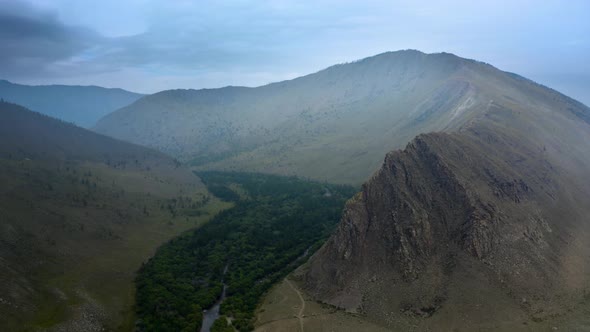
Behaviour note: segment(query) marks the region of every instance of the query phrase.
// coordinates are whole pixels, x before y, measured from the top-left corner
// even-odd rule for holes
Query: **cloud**
[[[21,80],[42,77],[60,80],[76,76],[80,77],[139,69],[143,71],[168,77],[187,75],[206,77],[217,77],[222,70],[232,74],[244,73],[243,85],[252,77],[269,77],[266,73],[279,70],[280,66],[303,62],[310,46],[305,44],[319,40],[324,31],[345,31],[351,20],[348,14],[326,17],[325,13],[308,11],[306,7],[285,1],[255,2],[239,1],[220,3],[199,3],[187,1],[149,1],[144,6],[150,9],[145,15],[145,22],[136,25],[145,25],[144,31],[132,35],[108,37],[88,28],[63,23],[64,15],[56,10],[73,7],[72,3],[62,0],[59,8],[49,9],[45,6],[34,6],[24,1],[0,0],[0,42],[6,46],[7,51],[0,55],[0,70],[3,75]],[[105,1],[105,6],[112,8],[113,1]],[[78,16],[89,16],[88,12],[80,12]],[[100,22],[94,22],[95,27],[101,27]],[[111,16],[116,17],[121,13],[113,12]],[[283,77],[285,73],[278,73],[276,77]],[[105,17],[102,21],[109,23],[109,19]],[[125,12],[132,10],[123,6]]]
[[[229,84],[253,86],[292,77],[297,73],[310,73],[333,64],[351,61],[386,51],[411,48],[429,52],[445,51],[491,63],[502,69],[532,76],[553,71],[590,73],[590,62],[584,60],[590,56],[587,14],[590,10],[590,3],[586,0],[571,0],[566,5],[556,0],[548,0],[541,3],[533,0],[480,2],[465,0],[435,1],[385,0],[226,0],[222,1],[156,0],[0,0],[0,43],[4,46],[0,55],[0,77],[31,84],[96,84],[152,92],[165,88],[190,88],[215,87]]]
[[[54,13],[39,10],[23,2],[2,0],[0,4],[0,42],[2,46],[2,52],[0,52],[0,72],[8,76],[37,76],[49,73],[51,65],[70,58],[100,42],[102,38],[96,33],[86,28],[66,25],[59,21]]]
[[[354,28],[353,23],[364,23],[365,17],[341,10],[334,9],[334,14],[329,14],[325,11],[313,11],[305,6],[290,4],[286,2],[238,2],[210,3],[180,1],[178,2],[153,2],[150,17],[146,31],[135,35],[111,39],[97,51],[96,59],[100,61],[137,66],[166,66],[172,69],[193,70],[193,71],[226,69],[231,71],[242,68],[255,67],[266,70],[310,54],[310,47],[331,43],[330,36],[333,32],[344,33]]]

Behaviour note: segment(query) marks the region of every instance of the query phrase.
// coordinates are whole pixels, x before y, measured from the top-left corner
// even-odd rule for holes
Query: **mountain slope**
[[[112,89],[93,86],[67,86],[63,85],[31,86],[16,84],[0,79],[0,98],[21,105],[38,112],[87,128],[91,127],[102,117],[122,107],[127,106],[143,96],[143,95],[120,89]]]
[[[364,313],[371,319],[392,329],[462,331],[485,329],[510,331],[550,329],[559,321],[572,330],[585,329],[580,320],[590,308],[590,302],[587,295],[590,290],[590,244],[586,240],[590,234],[590,183],[584,180],[590,176],[590,109],[557,94],[550,94],[554,99],[532,94],[543,89],[531,84],[531,100],[537,107],[513,103],[510,108],[493,102],[479,115],[452,133],[431,133],[418,136],[404,150],[388,153],[382,166],[347,205],[338,231],[312,259],[304,278],[308,290],[315,298],[350,310]],[[554,104],[553,108],[543,107],[543,103]]]
[[[159,152],[113,139],[31,111],[17,105],[0,102],[0,294],[0,331],[50,330],[59,331],[130,330],[134,325],[133,309],[135,272],[160,244],[174,236],[203,222],[221,207],[209,195],[198,178],[171,158]]]
[[[381,54],[355,62],[331,67],[317,73],[292,80],[254,88],[231,87],[207,90],[172,90],[151,95],[100,120],[95,129],[101,133],[158,149],[205,169],[233,169],[298,175],[335,182],[361,183],[379,167],[383,155],[394,149],[402,147],[418,134],[433,131],[453,131],[484,111],[491,102],[508,106],[515,104],[539,108],[561,107],[565,97],[513,74],[503,72],[489,65],[445,53],[427,54],[416,51],[400,51]]]

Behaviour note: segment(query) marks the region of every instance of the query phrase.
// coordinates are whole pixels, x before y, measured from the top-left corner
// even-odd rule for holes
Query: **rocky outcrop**
[[[466,304],[485,293],[489,301],[485,306],[487,311],[502,320],[519,324],[528,319],[541,320],[559,315],[582,299],[578,295],[590,285],[590,277],[583,272],[590,264],[588,245],[581,245],[572,251],[570,243],[581,241],[581,234],[589,234],[590,222],[587,217],[590,207],[568,199],[566,192],[590,192],[586,185],[576,186],[574,177],[567,175],[570,165],[543,150],[544,141],[515,136],[513,131],[506,129],[504,119],[482,120],[456,133],[436,133],[417,136],[403,151],[390,152],[386,157],[381,168],[362,186],[362,190],[347,203],[339,228],[311,260],[303,278],[309,292],[318,299],[349,310],[363,313],[374,319],[391,327],[404,328],[407,324],[424,327],[433,322],[465,316],[466,327],[482,326],[473,311],[483,308]],[[576,260],[583,268],[566,272],[562,267],[567,260]],[[576,166],[576,172],[589,171],[587,162]],[[566,285],[565,280],[578,280],[576,285]],[[514,113],[505,111],[504,117]]]

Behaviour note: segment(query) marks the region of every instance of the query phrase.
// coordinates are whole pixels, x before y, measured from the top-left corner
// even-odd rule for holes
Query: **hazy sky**
[[[387,51],[403,49],[416,49],[426,52],[449,52],[490,63],[501,69],[515,72],[557,89],[590,104],[590,1],[515,0],[507,1],[364,1],[328,0],[298,1],[244,0],[222,1],[150,0],[0,0],[0,78],[26,84],[77,84],[116,87],[147,93],[172,88],[197,88],[236,85],[254,86],[307,74],[337,63],[347,62]]]

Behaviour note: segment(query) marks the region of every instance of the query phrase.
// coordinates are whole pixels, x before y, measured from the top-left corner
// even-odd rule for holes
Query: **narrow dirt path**
[[[297,315],[299,320],[301,332],[304,332],[303,319],[303,315],[305,308],[305,300],[304,300],[302,295],[298,289],[292,284],[290,280],[286,279],[285,279],[291,288],[296,292],[300,299],[301,303],[300,309],[298,315]]]

